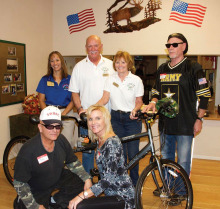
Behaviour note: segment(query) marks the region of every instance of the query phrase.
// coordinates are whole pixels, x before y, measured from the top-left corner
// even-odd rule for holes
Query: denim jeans
[[[177,163],[179,164],[184,168],[188,175],[190,174],[191,168],[191,149],[193,137],[193,135],[189,136],[185,135],[168,135],[161,133],[160,136],[160,140],[162,147],[161,152],[163,160],[164,159],[168,159],[174,161],[175,161],[175,156],[176,146],[177,148],[177,158],[178,156]],[[165,141],[165,145],[164,143]]]
[[[141,121],[133,120],[130,119],[130,113],[124,113],[112,110],[111,111],[111,121],[113,129],[116,135],[120,138],[131,135],[139,133],[141,133],[142,127],[142,123]],[[125,162],[130,161],[139,151],[139,143],[140,139],[124,143],[123,144],[123,148],[125,160]],[[130,176],[135,187],[139,176],[138,172],[139,170],[139,164],[138,164],[130,170]]]
[[[94,155],[95,151],[93,149],[91,153],[84,153],[83,151],[82,158],[82,164],[85,170],[88,174],[90,174],[90,170],[94,168]],[[80,133],[81,135],[85,135],[88,136],[88,130],[81,127],[80,128]]]

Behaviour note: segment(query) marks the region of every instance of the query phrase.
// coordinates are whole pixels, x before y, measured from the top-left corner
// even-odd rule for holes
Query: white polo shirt
[[[135,102],[136,98],[144,95],[144,88],[142,80],[137,76],[133,74],[130,72],[122,82],[121,79],[120,79],[117,72],[116,72],[108,78],[105,84],[104,90],[110,92],[111,109],[115,110],[119,110],[128,112],[133,110],[135,106]]]
[[[115,72],[113,68],[113,62],[110,60],[101,56],[101,59],[97,66],[92,63],[87,56],[87,57],[75,65],[75,66],[72,73],[69,86],[69,91],[77,93],[80,93],[80,98],[83,109],[87,109],[90,106],[96,103],[102,98],[104,86],[106,80],[109,76]]]

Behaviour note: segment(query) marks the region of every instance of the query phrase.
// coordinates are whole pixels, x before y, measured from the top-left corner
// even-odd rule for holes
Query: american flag
[[[199,85],[206,84],[207,83],[206,78],[200,78],[199,80],[198,78],[199,84]]]
[[[169,20],[173,20],[184,24],[190,24],[194,25],[198,27],[201,27],[205,14],[207,8],[198,4],[189,4],[184,2],[180,0],[174,0],[173,6],[171,12],[169,19]]]
[[[67,21],[69,29],[70,34],[74,32],[78,32],[83,30],[89,27],[97,26],[96,25],[93,10],[91,9],[86,9],[76,14],[74,14],[67,16]]]

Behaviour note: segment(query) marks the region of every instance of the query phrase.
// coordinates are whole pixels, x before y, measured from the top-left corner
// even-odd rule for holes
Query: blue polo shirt
[[[46,102],[45,100],[46,105],[62,106],[66,106],[70,103],[71,99],[71,92],[68,91],[70,79],[71,76],[69,74],[67,78],[63,78],[59,84],[54,80],[52,75],[48,76],[43,76],[40,81],[36,90],[38,93],[45,94]]]

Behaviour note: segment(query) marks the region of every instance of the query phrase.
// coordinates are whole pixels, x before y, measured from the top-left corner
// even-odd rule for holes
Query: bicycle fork
[[[163,186],[165,190],[166,194],[168,194],[168,196],[170,196],[170,192],[168,188],[167,184],[165,180],[164,174],[163,172],[161,163],[159,158],[155,155],[156,156],[152,156],[150,159],[150,163],[153,163],[154,162],[153,158],[155,159],[157,164],[160,178],[163,184]],[[161,190],[159,185],[154,171],[153,170],[152,175],[153,179],[157,188],[160,193],[161,193]]]
[[[151,155],[150,160],[150,164],[155,162],[156,161],[159,173],[159,175],[165,190],[165,192],[169,198],[170,195],[170,192],[168,188],[167,184],[165,180],[164,174],[162,169],[162,165],[160,160],[156,154],[155,153],[155,147],[153,141],[152,132],[150,124],[151,121],[147,121],[148,135],[151,146],[152,157]],[[157,180],[157,178],[154,171],[152,171],[152,176],[155,184],[160,194],[161,194],[161,190]]]

